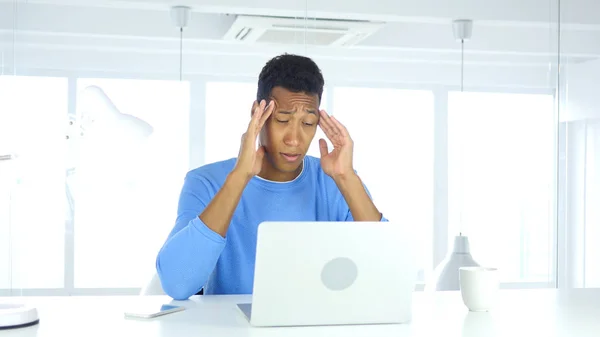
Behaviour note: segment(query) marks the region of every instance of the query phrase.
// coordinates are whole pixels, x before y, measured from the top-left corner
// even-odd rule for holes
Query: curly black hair
[[[320,103],[322,96],[324,84],[324,79],[320,69],[312,59],[302,56],[290,54],[284,54],[275,57],[268,61],[263,68],[259,76],[258,81],[257,99],[259,103],[263,99],[268,102],[273,88],[278,86],[293,92],[302,92],[307,94],[318,95]]]

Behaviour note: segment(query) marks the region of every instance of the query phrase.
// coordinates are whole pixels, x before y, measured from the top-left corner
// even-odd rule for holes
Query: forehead
[[[274,99],[281,108],[291,107],[295,106],[300,105],[308,106],[312,108],[317,108],[319,105],[319,100],[318,95],[314,94],[314,95],[301,92],[292,92],[284,88],[280,87],[276,87],[271,91],[271,95]]]

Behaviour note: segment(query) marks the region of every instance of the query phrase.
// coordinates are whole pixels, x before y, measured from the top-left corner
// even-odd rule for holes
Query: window
[[[80,79],[77,83],[77,112],[83,133],[77,143],[76,163],[69,187],[74,197],[74,288],[117,288],[142,287],[155,271],[154,264],[157,253],[173,226],[175,220],[177,203],[183,179],[189,167],[189,83],[182,82],[112,79]]]
[[[206,143],[205,148],[205,164],[228,159],[238,156],[241,138],[247,129],[251,114],[252,105],[256,98],[256,85],[249,83],[215,82],[208,82],[206,88],[206,122],[205,139]]]
[[[600,236],[600,211],[598,206],[600,202],[600,119],[592,117],[588,119],[575,119],[561,123],[561,136],[563,144],[561,156],[561,183],[560,194],[564,208],[564,217],[559,218],[564,228],[564,240],[562,244],[560,253],[564,258],[559,279],[563,284],[578,288],[585,288],[600,287],[600,248],[597,243]]]
[[[67,289],[140,288],[155,271],[155,257],[174,224],[178,199],[185,173],[189,170],[189,119],[190,91],[188,82],[114,79],[79,79],[72,93],[66,78],[1,76],[0,81],[0,155],[15,154],[17,159],[0,160],[0,289]],[[437,170],[448,170],[448,241],[451,248],[454,236],[461,232],[469,237],[473,256],[480,264],[500,267],[503,282],[546,283],[553,278],[554,192],[556,187],[554,98],[550,95],[450,92],[448,96],[448,166]],[[431,91],[354,87],[334,87],[324,94],[321,106],[347,126],[355,142],[354,164],[378,207],[389,220],[413,227],[420,249],[421,281],[433,270],[434,97]],[[599,176],[600,123],[588,119],[569,131],[571,150],[577,140],[577,151],[569,152],[569,174],[580,174],[569,182],[577,195],[575,221],[585,232],[584,242],[578,248],[585,260],[578,260],[585,270],[578,275],[589,286],[600,284],[600,269],[594,266],[600,251],[593,241],[599,232],[598,220]],[[247,127],[256,93],[255,83],[231,82],[210,82],[206,84],[205,163],[237,157],[241,137]],[[307,154],[319,157],[318,139],[326,136],[319,128]],[[75,95],[75,111],[68,110],[69,94]],[[75,124],[69,128],[69,116]]]
[[[390,89],[360,88],[335,88],[333,96],[333,113],[348,130],[354,141],[354,166],[369,190],[376,205],[387,218],[401,225],[411,226],[416,234],[415,239],[420,242],[419,261],[421,267],[420,278],[422,282],[432,270],[433,184],[433,132],[434,100],[432,92]]]
[[[552,274],[553,206],[555,133],[554,98],[550,95],[451,92],[448,97],[449,173],[449,239],[451,248],[454,235],[461,233],[469,237],[473,257],[479,264],[499,267],[503,282],[549,282]]]
[[[17,159],[7,160],[0,160],[0,289],[62,288],[64,283],[65,187],[65,128],[67,119],[68,87],[66,78],[11,76],[0,76],[0,156],[11,154]]]
[[[585,286],[590,287],[600,287],[600,256],[600,246],[598,242],[600,235],[600,202],[600,120],[596,120],[588,122],[586,154],[586,169],[585,202],[586,206],[585,223]]]
[[[256,99],[257,88],[255,84],[238,82],[208,82],[206,88],[206,129],[205,164],[237,157],[239,150],[242,135],[246,132],[251,115],[252,104]],[[319,128],[307,154],[320,157],[318,138],[326,138]],[[326,94],[324,91],[320,109],[327,107]]]

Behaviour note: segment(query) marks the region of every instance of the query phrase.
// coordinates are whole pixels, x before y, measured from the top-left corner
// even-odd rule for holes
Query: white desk
[[[278,328],[252,328],[234,304],[249,301],[250,296],[197,296],[188,301],[177,302],[189,308],[185,311],[149,320],[124,319],[123,308],[128,304],[138,301],[171,302],[167,297],[21,297],[18,301],[34,304],[38,307],[41,319],[39,325],[15,330],[0,331],[1,337],[60,336],[129,336],[140,337],[163,336],[200,336],[204,337],[235,336],[290,336],[315,337],[392,336],[396,337],[411,336],[508,336],[512,337],[523,336],[545,337],[562,336],[577,337],[600,336],[600,289],[585,289],[571,290],[568,295],[552,290],[502,290],[501,301],[491,313],[469,313],[463,305],[458,291],[430,294],[416,292],[414,298],[414,314],[412,323],[400,325],[306,327]],[[15,302],[15,298],[4,297],[0,302]]]

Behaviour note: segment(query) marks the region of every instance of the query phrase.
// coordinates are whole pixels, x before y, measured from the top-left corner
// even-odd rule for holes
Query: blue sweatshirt
[[[168,295],[177,300],[186,299],[204,289],[204,294],[251,294],[253,289],[254,267],[258,225],[265,221],[353,221],[348,205],[332,178],[322,171],[319,158],[305,156],[302,173],[291,182],[272,182],[255,176],[246,186],[231,221],[225,238],[213,231],[200,220],[199,216],[222,186],[236,163],[235,158],[206,165],[191,171],[186,175],[180,196],[176,221],[175,225],[157,256],[156,267],[163,289]],[[382,217],[381,221],[388,221]]]

